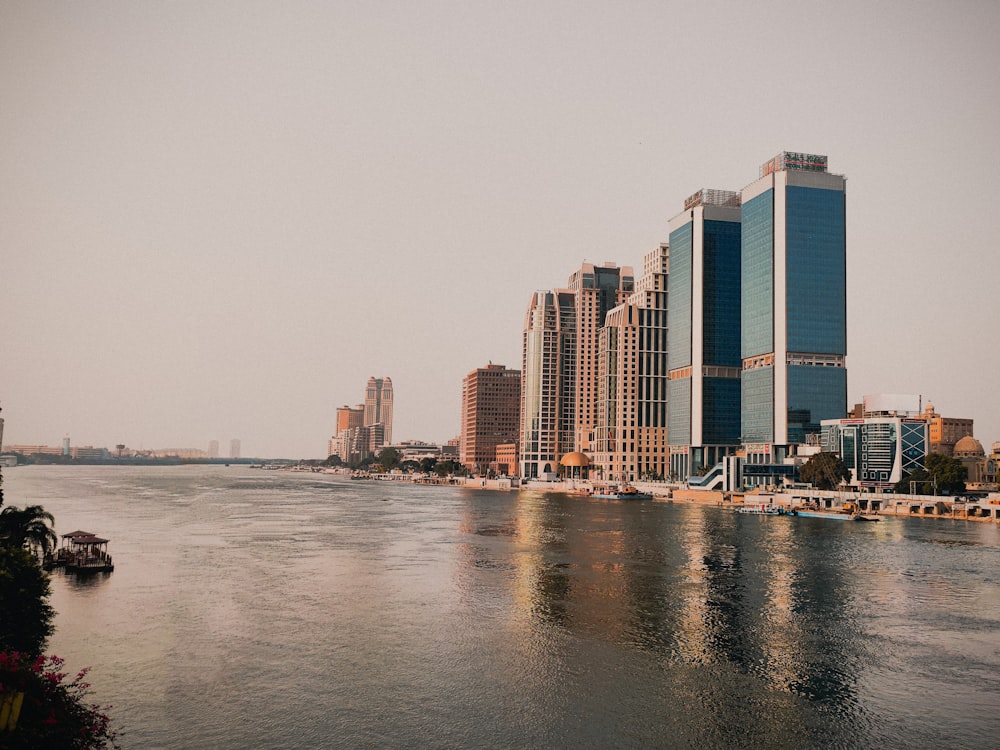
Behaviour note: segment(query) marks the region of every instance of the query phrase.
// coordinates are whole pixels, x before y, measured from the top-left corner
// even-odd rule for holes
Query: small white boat
[[[600,499],[625,500],[633,500],[652,499],[652,494],[641,492],[633,486],[629,485],[625,485],[620,488],[610,488],[605,491],[595,492],[590,496]]]

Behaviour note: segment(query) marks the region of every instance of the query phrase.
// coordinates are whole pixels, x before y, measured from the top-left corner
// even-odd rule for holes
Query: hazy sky
[[[58,443],[67,433],[76,445],[201,448],[239,436],[245,456],[324,457],[337,405],[359,403],[369,376],[391,376],[395,392],[394,439],[446,440],[459,432],[460,385],[465,373],[490,361],[519,368],[523,314],[533,290],[560,287],[583,260],[634,265],[663,239],[686,197],[702,187],[738,190],[756,179],[759,165],[783,149],[828,154],[831,171],[848,176],[848,378],[851,403],[870,393],[920,393],[947,416],[975,418],[975,434],[987,446],[1000,437],[999,263],[996,218],[1000,210],[1000,4],[994,2],[372,2],[30,2],[0,2],[0,402],[6,422],[4,443]]]

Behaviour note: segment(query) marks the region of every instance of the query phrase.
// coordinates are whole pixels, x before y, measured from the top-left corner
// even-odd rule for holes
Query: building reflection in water
[[[572,635],[648,651],[664,664],[722,668],[752,677],[758,688],[782,691],[815,700],[836,700],[850,709],[858,703],[854,687],[859,663],[842,648],[839,626],[850,616],[850,562],[837,558],[837,544],[828,545],[830,531],[796,519],[742,516],[718,509],[645,503],[607,503],[559,494],[519,493],[503,523],[467,520],[466,529],[491,542],[468,546],[465,557],[475,568],[493,567],[503,572],[499,590],[491,593],[510,603],[508,628],[555,626]]]

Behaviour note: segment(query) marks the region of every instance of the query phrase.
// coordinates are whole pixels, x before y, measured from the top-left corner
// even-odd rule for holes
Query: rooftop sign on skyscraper
[[[795,152],[783,152],[761,166],[760,173],[761,177],[786,169],[792,169],[805,171],[826,172],[828,159],[826,155],[818,155]]]

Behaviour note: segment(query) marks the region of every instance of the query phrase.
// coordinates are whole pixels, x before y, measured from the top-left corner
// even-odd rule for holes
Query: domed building
[[[588,477],[590,462],[589,458],[582,452],[572,452],[565,455],[561,458],[559,463],[564,467],[566,478],[575,479],[587,479]]]
[[[970,435],[965,435],[954,444],[953,457],[961,462],[967,469],[967,484],[978,484],[985,481],[986,468],[985,453],[981,442]]]
[[[954,444],[954,457],[959,459],[964,458],[980,458],[984,456],[985,452],[979,440],[971,436],[964,436]]]

